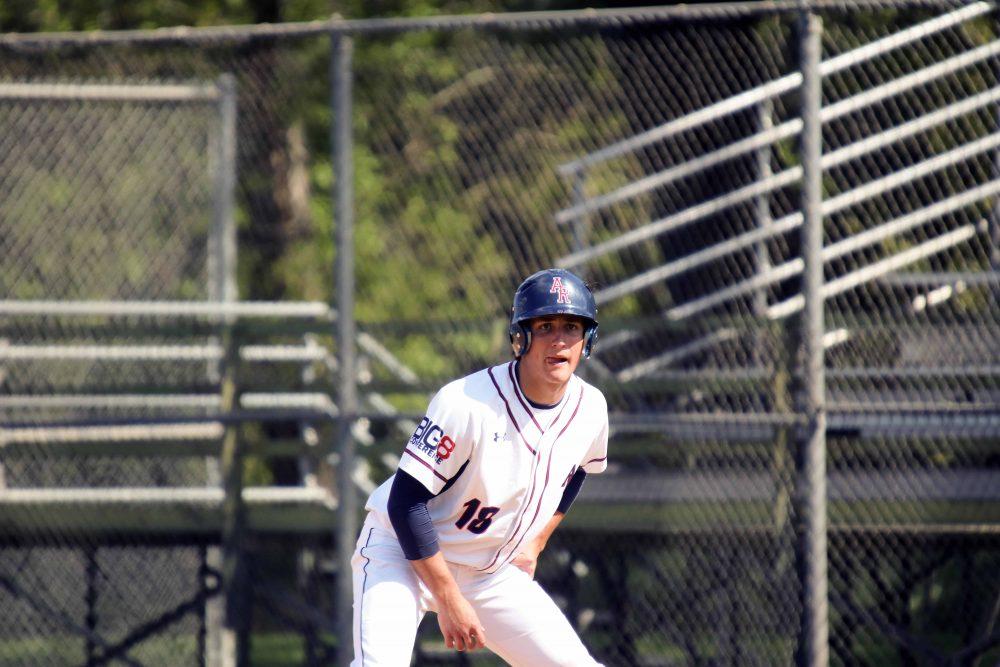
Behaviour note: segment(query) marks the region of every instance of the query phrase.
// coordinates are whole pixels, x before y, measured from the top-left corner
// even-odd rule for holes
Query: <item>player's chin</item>
[[[567,367],[561,367],[563,368],[548,369],[546,376],[549,382],[556,384],[563,384],[568,381],[572,374],[572,370]]]

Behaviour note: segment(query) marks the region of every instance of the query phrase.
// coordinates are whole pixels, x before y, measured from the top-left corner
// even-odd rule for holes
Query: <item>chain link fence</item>
[[[0,451],[0,664],[217,664],[227,632],[234,632],[254,664],[338,664],[337,552],[338,386],[355,381],[362,415],[353,422],[358,497],[389,475],[431,392],[450,379],[509,358],[506,317],[519,279],[544,266],[566,266],[592,281],[602,326],[596,354],[580,369],[608,398],[613,421],[608,472],[591,478],[543,557],[538,574],[596,656],[607,665],[801,663],[814,604],[800,574],[809,566],[802,480],[808,437],[802,277],[813,261],[822,265],[825,433],[829,658],[831,664],[994,664],[998,654],[1000,460],[998,392],[998,42],[995,10],[987,3],[884,2],[848,8],[820,3],[822,156],[818,165],[804,164],[799,12],[779,4],[349,22],[84,36],[0,37],[0,250],[3,447]],[[342,379],[335,331],[332,132],[345,101],[330,94],[334,33],[351,48],[353,221],[357,373]],[[821,171],[821,256],[805,255],[803,179]],[[415,664],[501,664],[486,654],[465,656],[444,651],[433,622],[423,624]]]
[[[312,196],[314,172],[330,164],[307,151],[304,120],[293,110],[302,99],[308,53],[328,40],[301,38],[284,45],[249,44],[241,38],[218,43],[204,52],[177,41],[138,51],[133,46],[5,45],[0,104],[5,143],[0,167],[3,318],[0,409],[5,423],[0,469],[4,511],[0,665],[101,664],[157,665],[218,664],[223,655],[223,576],[236,542],[245,558],[264,563],[270,588],[254,596],[249,573],[239,582],[254,605],[239,632],[255,618],[260,655],[323,657],[329,653],[315,617],[292,614],[298,602],[329,610],[328,596],[305,594],[329,568],[332,497],[319,443],[329,440],[329,305],[315,301],[317,290],[287,301],[277,262],[297,263],[290,253],[329,253],[328,195]],[[249,538],[225,508],[226,489],[242,485],[247,525],[264,537]],[[319,272],[316,283],[330,282],[328,261],[301,260]]]

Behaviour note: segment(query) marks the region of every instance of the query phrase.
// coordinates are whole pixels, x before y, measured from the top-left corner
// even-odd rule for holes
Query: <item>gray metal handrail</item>
[[[793,73],[708,106],[652,129],[616,143],[577,159],[559,166],[558,170],[561,175],[571,176],[584,169],[709,122],[793,90],[801,84],[802,78],[800,73]],[[992,11],[992,5],[987,2],[975,2],[963,8],[935,18],[839,55],[820,63],[820,75],[825,76],[846,69],[977,17]]]
[[[801,132],[802,120],[794,119],[773,127],[764,124],[762,131],[683,163],[633,182],[607,193],[581,201],[555,214],[557,223],[563,224],[787,138]],[[556,264],[569,268],[762,196],[801,179],[801,168],[794,167],[693,206],[560,259]],[[717,118],[784,93],[784,87],[802,78],[793,74],[705,108],[560,167],[560,174],[575,176],[578,191],[585,168]],[[597,292],[598,302],[607,302],[790,231],[802,225],[802,214],[794,214],[629,278]],[[994,41],[820,109],[820,122],[828,122],[1000,54],[1000,41]],[[824,171],[1000,101],[999,86],[822,156],[821,167]],[[822,203],[822,215],[828,215],[1000,146],[1000,136],[994,133],[912,166],[842,193]],[[822,262],[856,251],[998,193],[998,181],[992,181],[823,248]],[[984,226],[972,223],[829,281],[821,291],[825,298],[874,280],[886,280],[894,271],[973,238]],[[845,53],[820,65],[821,77],[991,11],[991,5],[977,3]],[[667,318],[675,321],[801,273],[804,263],[799,258],[774,267],[764,264],[756,276],[663,312]],[[646,374],[717,341],[712,333],[618,372],[621,382]],[[760,314],[773,319],[785,318],[803,307],[801,295],[767,307]]]
[[[0,300],[0,316],[107,317],[163,317],[205,320],[212,323],[228,321],[233,318],[262,319],[277,318],[314,319],[333,322],[337,316],[336,311],[324,302],[272,302],[268,301],[238,302],[203,301],[21,300]],[[0,359],[56,358],[117,359],[194,359],[218,360],[223,352],[220,345],[184,346],[92,346],[82,345],[64,346],[56,345],[34,346],[4,345],[0,342]],[[336,358],[321,346],[309,344],[304,346],[271,346],[265,345],[243,346],[240,357],[249,361],[323,361],[336,368]],[[381,363],[402,381],[410,385],[419,382],[416,373],[400,361],[370,334],[360,332],[357,337],[358,347]]]
[[[217,102],[222,98],[219,89],[212,85],[153,84],[149,85],[48,83],[0,82],[0,99],[35,100],[60,100],[76,102],[108,101],[115,102],[167,102],[212,103]]]
[[[223,358],[225,351],[221,345],[165,345],[161,344],[141,345],[86,345],[64,344],[27,345],[17,344],[5,345],[0,342],[0,360],[65,361],[113,361],[118,362],[141,361],[217,361]],[[319,346],[253,345],[240,348],[240,358],[249,362],[285,362],[298,363],[325,360],[330,352]]]
[[[859,285],[892,272],[960,244],[974,237],[978,231],[976,225],[968,224],[940,235],[906,250],[824,283],[821,292],[823,299],[842,293]],[[788,316],[802,309],[804,305],[804,299],[800,294],[768,307],[767,313],[769,318],[776,319]],[[981,224],[982,229],[985,230],[985,224]]]
[[[15,316],[64,316],[153,317],[205,318],[211,321],[222,321],[232,317],[255,318],[329,318],[336,317],[329,305],[321,302],[268,302],[176,301],[54,300],[8,300],[0,300],[0,315]]]
[[[679,321],[697,313],[766,286],[782,281],[800,273],[804,267],[800,257],[770,268],[748,279],[668,310],[665,314],[670,320]],[[940,217],[988,197],[1000,194],[1000,180],[992,180],[980,186],[892,220],[877,228],[869,230],[874,233],[866,236],[864,240],[873,243],[905,229],[910,229],[930,220]],[[822,260],[826,262],[863,247],[851,237],[825,247],[822,252]]]
[[[632,277],[595,293],[598,302],[606,302],[694,268],[698,266],[759,242],[793,230],[802,224],[802,213],[796,212],[775,221],[766,227],[755,229]],[[1000,134],[993,134],[961,146],[900,171],[844,192],[823,202],[822,213],[827,216],[872,198],[884,192],[980,154],[1000,147]],[[912,227],[918,223],[901,224],[897,221],[871,229],[829,246],[823,251],[833,257],[844,255]],[[836,153],[830,153],[821,162],[822,167],[827,168],[843,161]],[[798,167],[782,173],[802,173]]]
[[[220,488],[204,487],[132,487],[128,488],[22,488],[11,489],[0,488],[0,504],[9,506],[30,505],[42,503],[52,505],[108,504],[147,505],[186,503],[220,506],[224,499],[224,490]],[[321,505],[331,510],[336,508],[337,499],[322,487],[246,487],[242,490],[243,500],[249,504],[302,503]]]
[[[797,181],[802,173],[798,168],[793,168],[649,224],[561,258],[557,263],[560,267],[571,268],[592,259],[648,239]],[[821,165],[824,170],[837,166],[958,117],[1000,101],[1000,87],[995,87],[946,108],[931,112],[899,126],[845,146],[823,156]],[[737,155],[798,133],[801,129],[801,120],[796,119],[711,152],[691,161],[643,179],[607,194],[591,199],[591,211],[621,201],[638,193],[633,186],[637,185],[658,187],[719,163]],[[868,91],[844,100],[851,103],[821,109],[821,121],[827,122],[857,109],[856,98],[872,99]],[[568,220],[583,212],[586,207],[582,204],[559,213],[572,213]],[[997,46],[980,54],[980,60],[996,53]],[[922,80],[915,76],[908,83],[911,88]],[[941,72],[937,64],[940,77],[952,70]],[[919,71],[926,75],[928,67]],[[902,91],[896,86],[897,93]]]
[[[568,255],[557,261],[557,266],[569,268],[692,223],[796,182],[801,178],[801,167],[794,167],[710,200],[689,207],[671,215],[603,242]],[[821,167],[825,170],[840,165],[893,143],[1000,100],[1000,86],[971,97],[955,106],[929,113],[898,127],[890,129],[822,156]],[[1000,53],[1000,39],[967,53],[919,70],[911,75],[846,99],[821,110],[820,117],[822,122],[827,122],[871,103],[882,100],[996,55]],[[801,121],[790,121],[783,125],[752,137],[777,136],[783,127],[801,127]],[[992,141],[988,136],[970,145],[969,150],[976,153],[988,149],[982,146]],[[901,183],[917,177],[908,169],[898,174]],[[613,294],[620,296],[631,291],[618,288]],[[889,182],[881,179],[882,186]],[[638,278],[629,279],[639,283]]]

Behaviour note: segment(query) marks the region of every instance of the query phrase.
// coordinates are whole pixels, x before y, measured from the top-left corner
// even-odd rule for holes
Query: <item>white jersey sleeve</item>
[[[425,415],[420,422],[406,445],[400,460],[399,468],[418,480],[430,491],[436,495],[442,490],[446,483],[456,475],[470,458],[478,436],[476,424],[466,398],[458,383],[454,382],[441,389],[432,400]]]
[[[597,434],[580,463],[580,467],[588,474],[597,474],[603,472],[607,466],[607,454],[609,431],[609,426],[606,401],[601,393],[594,390],[601,404],[595,407],[594,414],[602,415],[602,422]]]

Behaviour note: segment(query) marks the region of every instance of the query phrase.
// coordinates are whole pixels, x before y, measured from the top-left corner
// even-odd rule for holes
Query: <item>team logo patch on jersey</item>
[[[571,300],[569,296],[569,289],[563,285],[561,277],[557,276],[552,278],[552,283],[550,289],[550,293],[557,294],[557,304],[570,304]]]
[[[410,439],[411,444],[439,464],[450,457],[456,446],[454,440],[444,433],[443,429],[432,422],[426,415],[417,427]]]

